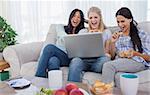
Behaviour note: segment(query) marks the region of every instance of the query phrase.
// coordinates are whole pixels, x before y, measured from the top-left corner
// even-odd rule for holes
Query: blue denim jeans
[[[110,60],[110,58],[106,56],[101,56],[101,57],[93,59],[82,59],[77,57],[72,59],[69,67],[68,81],[81,82],[82,80],[83,75],[83,71],[90,71],[98,73],[101,73],[102,72],[102,68],[104,63]]]
[[[68,57],[68,55],[63,51],[55,46],[55,45],[50,44],[48,45],[44,48],[44,49],[40,59],[38,63],[38,67],[35,75],[39,77],[48,77],[47,72],[48,71],[53,70],[57,70],[62,66],[69,66],[70,60]]]

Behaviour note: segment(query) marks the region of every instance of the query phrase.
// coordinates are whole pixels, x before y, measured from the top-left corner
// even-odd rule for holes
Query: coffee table
[[[47,78],[33,77],[26,77],[26,79],[30,80],[33,85],[40,89],[41,87],[48,88],[48,79]],[[73,82],[74,83],[80,88],[81,88],[90,93],[89,87],[88,84],[85,83]],[[64,85],[68,83],[69,83],[69,81],[65,82],[67,81],[64,81],[63,84]]]
[[[33,77],[23,77],[26,79],[30,81],[31,81],[32,85],[30,87],[20,90],[16,90],[10,87],[4,82],[0,82],[0,95],[20,95],[19,93],[21,93],[21,95],[31,95],[35,95],[35,94],[41,87],[48,88],[48,80],[47,78]],[[79,87],[87,91],[88,93],[89,91],[89,89],[87,84],[83,83],[76,83]],[[150,90],[138,90],[138,94],[136,95],[150,95],[150,92],[147,92]],[[113,90],[113,94],[111,95],[122,95],[121,92],[122,91],[118,88],[114,88]],[[64,84],[66,83],[68,82],[64,82]],[[88,95],[92,95],[91,93]],[[149,86],[148,84],[147,86]]]
[[[33,77],[23,77],[26,79],[30,81],[31,81],[32,85],[31,83],[30,87],[23,89],[17,89],[17,90],[10,87],[9,86],[5,81],[1,82],[0,83],[0,95],[2,94],[3,95],[36,95],[37,91],[38,93],[41,87],[48,88],[48,79],[47,78]],[[83,89],[88,92],[89,92],[88,85],[84,83],[83,83],[73,82],[78,85],[78,87]],[[64,85],[67,83],[69,82],[64,82]]]

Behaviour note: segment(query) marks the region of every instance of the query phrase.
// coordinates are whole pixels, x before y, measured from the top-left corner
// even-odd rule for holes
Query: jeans
[[[50,44],[48,45],[44,48],[44,49],[40,59],[38,63],[38,66],[35,76],[42,77],[48,77],[47,70],[49,71],[52,70],[57,70],[62,66],[69,66],[70,60],[68,57],[68,55],[63,51],[55,46],[55,45]]]
[[[90,71],[98,73],[101,73],[102,72],[102,68],[104,63],[110,60],[110,58],[106,56],[102,56],[96,59],[82,59],[77,57],[72,59],[69,67],[68,81],[81,82],[82,80],[83,75],[83,71]]]

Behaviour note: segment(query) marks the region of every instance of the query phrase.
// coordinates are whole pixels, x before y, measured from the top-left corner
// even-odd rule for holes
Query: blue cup
[[[123,76],[122,77],[131,79],[138,78],[138,76],[134,74],[130,74],[126,73],[121,75]]]

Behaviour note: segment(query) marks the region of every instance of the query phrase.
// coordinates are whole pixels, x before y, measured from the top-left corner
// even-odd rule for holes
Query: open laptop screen
[[[68,35],[64,37],[65,45],[69,58],[77,57],[86,58],[96,57],[103,56],[104,54],[104,49],[103,44],[102,33],[85,33],[81,34],[76,34]]]

